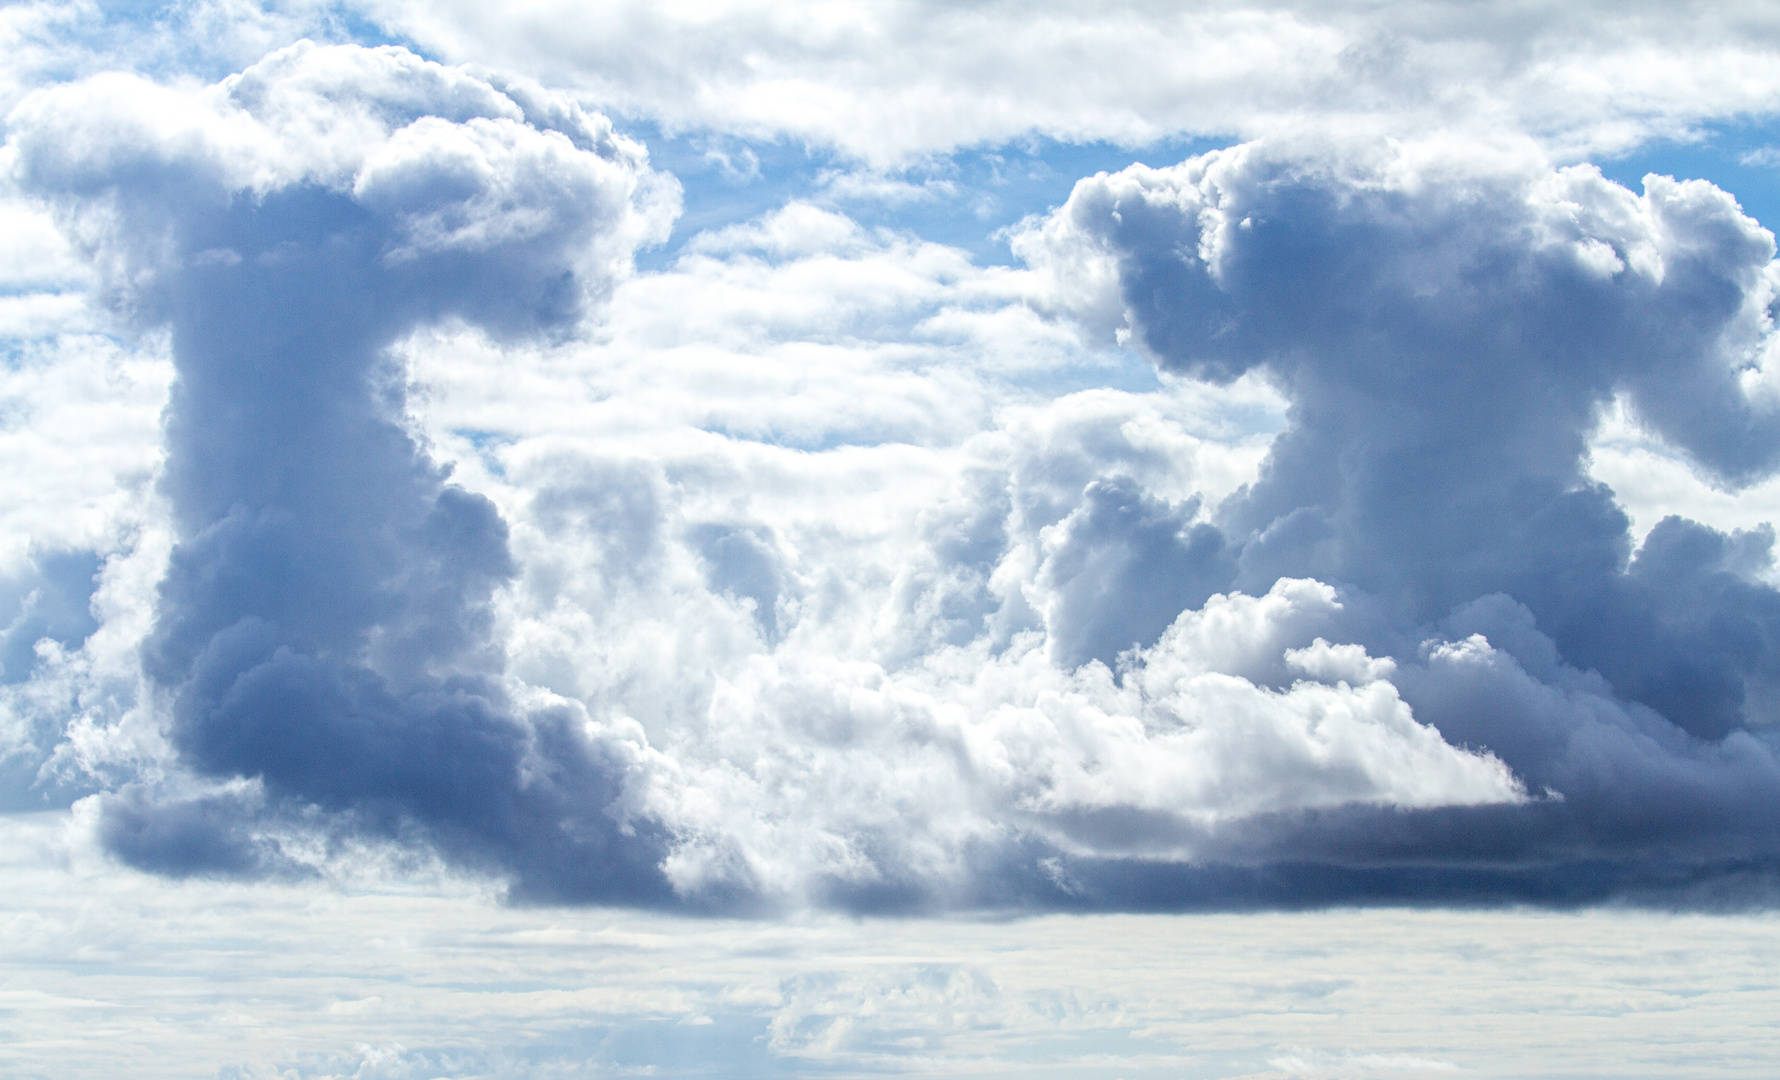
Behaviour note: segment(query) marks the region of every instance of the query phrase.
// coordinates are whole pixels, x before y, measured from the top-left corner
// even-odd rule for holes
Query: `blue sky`
[[[1679,177],[1705,179],[1734,194],[1747,214],[1764,223],[1780,219],[1780,177],[1776,171],[1774,147],[1780,144],[1780,130],[1770,118],[1756,118],[1726,123],[1702,125],[1685,139],[1658,140],[1623,155],[1600,162],[1604,175],[1629,187],[1640,184],[1644,174],[1652,172]]]
[[[98,6],[43,0],[0,8],[0,236],[0,797],[13,924],[32,928],[0,983],[8,1068],[27,1076],[107,1075],[119,1053],[180,1076],[937,1075],[1260,1076],[1734,1076],[1770,1054],[1774,988],[1757,975],[1772,951],[1780,802],[1780,343],[1778,18],[1768,6],[1210,5],[650,4],[223,2]],[[1579,994],[1623,1057],[1605,1065],[1566,1017]]]

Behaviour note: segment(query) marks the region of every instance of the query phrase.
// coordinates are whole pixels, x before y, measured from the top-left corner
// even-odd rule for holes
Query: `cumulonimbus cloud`
[[[1292,858],[1440,861],[1481,843],[1503,867],[1572,860],[1773,860],[1776,782],[1774,686],[1780,595],[1756,576],[1770,565],[1771,531],[1726,535],[1680,517],[1662,521],[1634,553],[1628,522],[1610,491],[1587,477],[1586,442],[1602,408],[1627,399],[1646,425],[1725,485],[1747,483],[1780,465],[1780,414],[1770,386],[1776,280],[1773,237],[1713,186],[1652,175],[1639,197],[1591,169],[1418,167],[1388,152],[1249,146],[1157,170],[1140,167],[1080,182],[1069,203],[1021,241],[1037,264],[1056,259],[1077,282],[1094,263],[1110,287],[1075,294],[1083,319],[1128,332],[1164,369],[1221,382],[1260,369],[1291,399],[1287,422],[1254,483],[1219,505],[1196,560],[1178,552],[1151,570],[1196,578],[1214,557],[1228,577],[1209,586],[1257,593],[1282,577],[1306,575],[1338,584],[1362,616],[1341,632],[1379,654],[1415,659],[1391,676],[1419,717],[1453,740],[1490,749],[1549,802],[1427,816],[1336,824],[1320,818]],[[1265,849],[1298,829],[1277,821]],[[1124,645],[1117,637],[1097,643],[1100,656]]]
[[[178,533],[143,656],[148,675],[171,699],[170,737],[184,765],[201,776],[252,778],[256,790],[167,802],[137,788],[109,801],[104,826],[111,847],[133,863],[174,872],[267,868],[279,858],[248,829],[254,818],[330,814],[347,829],[421,837],[471,863],[509,870],[541,891],[638,899],[661,894],[657,833],[624,820],[625,751],[567,708],[520,709],[501,688],[499,647],[489,639],[488,597],[513,574],[505,524],[489,501],[452,483],[402,426],[403,375],[387,359],[387,346],[417,325],[459,319],[507,336],[560,331],[627,268],[631,249],[666,226],[674,192],[606,122],[522,85],[499,85],[391,49],[323,48],[301,43],[196,94],[116,75],[45,91],[11,117],[22,185],[53,200],[67,227],[102,264],[113,303],[139,322],[170,325],[177,376],[166,418],[167,461],[161,481]]]

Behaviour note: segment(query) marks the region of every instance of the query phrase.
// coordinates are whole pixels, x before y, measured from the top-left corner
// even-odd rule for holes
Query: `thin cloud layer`
[[[1567,156],[1623,150],[1651,137],[1683,134],[1698,122],[1772,110],[1780,99],[1771,59],[1780,23],[1760,6],[1709,4],[1521,4],[1219,3],[1182,5],[1150,2],[956,5],[915,0],[836,0],[793,7],[751,0],[682,6],[624,2],[594,10],[558,0],[531,0],[494,9],[471,3],[364,0],[365,15],[444,58],[499,63],[571,85],[618,113],[648,117],[671,129],[830,145],[875,167],[896,167],[924,155],[1042,135],[1063,140],[1141,146],[1175,134],[1250,137],[1331,130],[1516,144],[1530,138]]]

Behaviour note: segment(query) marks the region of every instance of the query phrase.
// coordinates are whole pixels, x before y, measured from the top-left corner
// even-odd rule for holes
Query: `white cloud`
[[[662,240],[679,206],[677,185],[648,171],[643,148],[614,134],[609,123],[520,80],[491,80],[425,61],[401,48],[327,47],[301,41],[210,87],[195,90],[114,72],[38,91],[11,112],[11,161],[17,182],[58,200],[64,224],[107,275],[108,287],[127,302],[141,302],[155,275],[205,262],[242,258],[221,232],[203,249],[204,215],[219,215],[239,196],[258,200],[300,184],[351,195],[372,212],[391,217],[399,238],[384,255],[395,264],[454,249],[540,259],[550,247],[572,251],[584,287],[598,293],[627,272],[637,246]]]
[[[968,6],[900,0],[807,3],[627,4],[599,10],[548,0],[491,10],[475,4],[366,0],[364,11],[444,56],[520,68],[580,89],[604,107],[653,118],[670,127],[818,141],[877,164],[1038,133],[1070,141],[1106,140],[1134,146],[1176,133],[1252,136],[1328,128],[1434,138],[1457,130],[1492,143],[1529,133],[1563,154],[1611,151],[1709,119],[1774,110],[1780,103],[1780,82],[1772,62],[1780,27],[1762,7],[1575,5],[1530,9],[1521,4],[1213,4],[1188,9],[1162,4]]]
[[[1278,396],[1254,379],[1220,390],[1180,380],[1148,394],[1097,390],[997,407],[1026,363],[1104,364],[1064,329],[1008,318],[1042,282],[1029,273],[972,268],[949,249],[866,232],[840,215],[800,205],[696,239],[673,269],[622,284],[595,342],[505,354],[473,336],[420,335],[403,346],[426,391],[414,420],[470,485],[494,498],[512,523],[522,577],[502,608],[511,674],[585,703],[594,716],[640,720],[651,745],[648,806],[683,837],[667,866],[691,894],[734,884],[797,902],[831,885],[967,888],[970,850],[1032,829],[1078,851],[1192,852],[1196,835],[1232,817],[1321,806],[1469,804],[1522,797],[1500,762],[1451,747],[1414,719],[1383,677],[1389,664],[1311,641],[1339,608],[1327,587],[1299,582],[1263,598],[1229,597],[1186,615],[1116,683],[1105,667],[1059,668],[1045,649],[1047,537],[1078,508],[1092,483],[1122,477],[1162,500],[1217,499],[1252,478],[1278,420]],[[1175,820],[1174,838],[1072,838],[1075,817],[1124,808]],[[713,528],[758,552],[757,577],[739,587],[700,545]],[[1294,684],[1287,660],[1323,648],[1331,658],[1312,674],[1352,674],[1351,685]],[[935,304],[947,304],[948,333],[931,334]]]

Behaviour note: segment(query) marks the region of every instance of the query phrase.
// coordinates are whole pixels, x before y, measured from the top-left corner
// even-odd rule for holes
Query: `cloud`
[[[150,587],[160,571],[162,522],[151,481],[162,457],[158,419],[171,376],[162,341],[152,334],[134,349],[104,333],[106,320],[88,304],[93,275],[41,206],[13,197],[0,204],[5,223],[0,251],[0,314],[6,363],[0,373],[0,517],[0,697],[0,804],[13,809],[59,806],[104,784],[93,778],[128,779],[134,765],[112,774],[111,749],[126,759],[135,756],[128,737],[103,740],[104,751],[84,735],[117,722],[136,702],[137,663],[134,659],[148,605],[135,587],[146,570]],[[77,756],[81,766],[63,768]]]
[[[973,650],[936,656],[923,668],[891,672],[870,665],[760,658],[714,688],[701,747],[689,747],[652,797],[698,841],[681,844],[668,863],[678,885],[691,893],[737,874],[754,889],[779,890],[812,873],[845,901],[866,906],[965,900],[1031,887],[995,880],[994,860],[1023,859],[1029,846],[1074,853],[1192,859],[1217,850],[1216,830],[1227,821],[1327,806],[1446,806],[1520,801],[1521,788],[1498,760],[1456,748],[1414,719],[1393,688],[1354,649],[1341,658],[1366,677],[1360,685],[1305,678],[1307,669],[1333,670],[1328,642],[1311,641],[1290,684],[1275,691],[1230,670],[1257,672],[1280,657],[1279,640],[1339,608],[1327,586],[1293,581],[1262,598],[1216,596],[1201,612],[1186,612],[1155,646],[1127,658],[1121,680],[1099,663],[1068,671],[1048,662],[1040,638],[1031,635],[997,657]],[[755,810],[746,821],[725,817],[739,803]]]
[[[1062,521],[1047,527],[1045,559],[1037,585],[1049,595],[1044,617],[1058,661],[1071,668],[1093,659],[1109,665],[1127,648],[1156,638],[1180,611],[1196,610],[1233,578],[1235,565],[1222,534],[1212,525],[1194,522],[1200,506],[1195,501],[1177,509],[1147,498],[1130,479],[1094,480],[1082,491],[1082,502]]]
[[[1647,428],[1722,485],[1750,484],[1780,464],[1780,418],[1760,382],[1775,293],[1773,238],[1710,185],[1652,176],[1638,197],[1588,169],[1461,171],[1372,153],[1246,146],[1159,170],[1138,167],[1080,182],[1069,203],[1020,241],[1039,263],[1095,261],[1116,285],[1122,327],[1166,369],[1216,381],[1261,370],[1291,399],[1288,421],[1254,483],[1217,506],[1204,548],[1231,547],[1229,584],[1255,594],[1283,576],[1311,575],[1349,590],[1358,616],[1340,632],[1409,663],[1390,676],[1421,718],[1452,740],[1495,751],[1532,789],[1562,793],[1564,802],[1491,816],[1549,820],[1529,833],[1505,823],[1503,858],[1773,858],[1767,831],[1732,806],[1769,805],[1777,795],[1771,660],[1780,596],[1759,577],[1770,569],[1771,531],[1724,534],[1678,517],[1659,522],[1636,552],[1614,493],[1587,477],[1586,442],[1601,411],[1623,399]],[[1400,842],[1451,855],[1452,835],[1389,840],[1369,821],[1380,849]],[[1174,580],[1197,581],[1197,563],[1175,554]],[[1110,329],[1105,291],[1083,317]],[[1298,850],[1316,859],[1328,835]]]
[[[505,524],[490,502],[452,483],[402,425],[402,376],[383,350],[416,325],[457,318],[505,335],[559,332],[627,270],[630,251],[666,228],[674,189],[648,172],[642,150],[613,136],[606,122],[521,85],[500,85],[387,48],[319,47],[303,42],[207,89],[174,89],[122,74],[97,77],[33,95],[10,118],[20,184],[56,206],[66,229],[98,260],[112,304],[143,324],[171,327],[175,368],[160,489],[170,505],[176,537],[143,653],[145,672],[173,703],[169,736],[183,766],[203,777],[252,779],[251,787],[188,800],[137,793],[108,800],[105,833],[125,859],[177,873],[243,871],[251,829],[320,812],[346,831],[420,836],[470,862],[510,870],[539,894],[649,898],[661,890],[648,853],[660,840],[623,820],[626,749],[593,732],[568,705],[520,708],[499,681],[499,646],[489,640],[489,595],[513,574]]]
[[[45,622],[20,624],[19,645],[42,657],[27,687],[71,686],[141,642],[130,717],[67,726],[52,768],[104,787],[100,832],[116,855],[166,874],[302,875],[365,842],[426,853],[511,883],[514,897],[756,911],[813,904],[869,911],[970,907],[1187,908],[1431,899],[1579,902],[1624,894],[1734,903],[1776,856],[1760,813],[1778,794],[1771,533],[1665,519],[1634,548],[1626,512],[1588,470],[1598,418],[1614,407],[1698,475],[1727,489],[1761,482],[1780,462],[1772,379],[1773,240],[1715,187],[1654,177],[1637,196],[1594,171],[1424,142],[1264,140],[1161,168],[1097,175],[1013,237],[1023,267],[977,267],[961,252],[801,202],[691,239],[660,273],[634,273],[630,253],[667,233],[676,189],[605,122],[523,81],[384,50],[302,44],[203,89],[110,74],[36,93],[10,119],[15,175],[57,218],[126,325],[168,328],[173,367],[160,480],[167,544],[78,564],[94,592],[67,591],[63,564],[31,555]]]
[[[1776,997],[1770,972],[1777,928],[1768,916],[1702,918],[1616,908],[1575,915],[1522,910],[1357,910],[1229,915],[874,919],[816,912],[776,921],[674,917],[650,912],[493,906],[487,887],[429,867],[371,870],[348,863],[344,879],[241,884],[156,878],[115,867],[65,815],[7,815],[0,852],[11,887],[0,901],[7,922],[20,928],[2,961],[13,984],[0,999],[36,1035],[8,1047],[15,1071],[77,1077],[188,1075],[341,1077],[374,1063],[396,1076],[595,1075],[654,1065],[658,1072],[695,1072],[704,1061],[753,1076],[806,1075],[812,1070],[1063,1071],[1173,1077],[1188,1061],[1253,1073],[1284,1054],[1367,1073],[1393,1058],[1450,1061],[1486,1076],[1598,1071],[1599,1041],[1572,1037],[1579,1013],[1622,1050],[1667,1075],[1711,1074],[1719,1060],[1765,1061]],[[1330,1034],[1330,1014],[1399,1019],[1359,1034]],[[180,1011],[177,1025],[141,1005],[147,991]],[[1696,1037],[1704,1029],[1722,1057],[1703,1061]],[[1496,1009],[1499,1024],[1452,1024]]]
[[[1770,461],[1761,386],[1733,374],[1766,347],[1770,241],[1714,189],[1655,181],[1643,200],[1584,171],[1426,163],[1257,146],[1180,166],[1095,178],[1020,243],[1034,270],[997,277],[806,207],[698,242],[669,274],[625,286],[603,344],[560,354],[596,384],[588,401],[659,402],[650,424],[595,439],[566,404],[560,420],[502,412],[501,440],[469,457],[525,535],[529,581],[508,610],[517,671],[563,695],[640,720],[656,750],[648,805],[678,836],[665,866],[685,895],[713,888],[869,908],[988,903],[1185,907],[1447,897],[1576,902],[1646,889],[1670,896],[1760,871],[1772,843],[1732,807],[1767,804],[1776,788],[1761,648],[1721,649],[1765,625],[1765,539],[1670,521],[1634,554],[1624,515],[1583,470],[1595,416],[1659,370],[1685,393],[1738,394],[1745,442],[1727,443],[1675,413],[1676,451],[1752,478]],[[969,411],[944,426],[896,409],[896,396],[859,396],[879,425],[861,429],[857,411],[807,406],[888,371],[945,371],[965,394],[995,394],[997,371],[915,331],[945,295],[975,297],[950,317],[992,353],[1004,307],[1038,308],[1146,349],[1169,371],[1215,376],[1140,393],[1093,390],[1001,409],[974,434]],[[758,300],[695,335],[637,318],[657,292],[709,313],[742,281]],[[1548,613],[1586,610],[1603,596],[1646,621],[1568,637]],[[1181,175],[1229,185],[1214,210],[1261,204],[1216,233]],[[491,384],[431,402],[446,414],[472,403],[486,426]],[[1615,671],[1576,653],[1635,647],[1653,656]],[[1268,394],[1269,379],[1291,404],[1269,454]],[[755,425],[713,438],[711,403],[722,404]],[[1427,508],[1477,499],[1462,530]],[[1555,402],[1522,399],[1568,377],[1579,385]],[[1251,255],[1261,221],[1286,237]],[[699,392],[687,372],[734,372]],[[1475,380],[1442,389],[1447,364]],[[931,380],[875,384],[920,394]],[[752,398],[761,377],[786,393]],[[1653,821],[1640,799],[1675,811]]]
[[[666,868],[685,896],[757,895],[778,903],[832,902],[867,908],[1052,901],[1062,893],[1037,863],[1068,847],[1178,854],[1206,845],[1205,823],[1250,813],[1367,800],[1391,806],[1522,797],[1498,762],[1449,746],[1411,719],[1387,688],[1293,687],[1283,650],[1316,647],[1314,632],[1276,642],[1265,688],[1242,673],[1180,690],[1121,688],[1108,670],[1052,661],[1069,618],[1093,618],[1093,602],[1065,603],[1070,582],[1095,576],[1065,565],[1102,538],[1077,531],[1099,490],[1132,490],[1180,515],[1200,492],[1228,493],[1250,477],[1266,446],[1273,398],[1252,382],[1218,390],[1184,382],[1157,394],[1096,390],[1010,407],[989,423],[972,401],[1003,391],[1001,370],[1031,342],[1061,360],[1070,355],[1005,315],[1024,309],[1032,278],[970,268],[930,246],[858,231],[829,213],[795,207],[758,224],[696,241],[671,272],[624,283],[596,340],[512,358],[508,376],[490,380],[495,346],[461,338],[418,337],[404,346],[429,386],[423,421],[511,521],[521,578],[500,606],[512,675],[643,726],[650,746],[647,806],[677,837]],[[1220,797],[1217,784],[1277,753],[1283,782]],[[1163,600],[1152,623],[1117,641],[1108,658],[1167,627],[1187,604]],[[1146,579],[1113,574],[1103,604],[1116,611]],[[1399,752],[1426,769],[1426,788],[1377,765]],[[948,414],[916,409],[939,385],[949,388]],[[934,303],[952,303],[945,334],[931,334]],[[1279,606],[1240,607],[1243,621]]]
[[[672,128],[815,142],[883,167],[967,146],[1001,144],[1036,133],[1066,141],[1144,145],[1174,134],[1253,137],[1328,130],[1516,146],[1529,136],[1567,155],[1620,151],[1650,137],[1681,134],[1703,120],[1774,111],[1780,95],[1771,64],[1778,27],[1768,11],[1707,5],[1575,5],[1534,11],[1514,3],[1391,6],[1347,3],[1220,3],[1181,8],[1148,2],[969,7],[912,0],[784,5],[739,1],[684,9],[628,3],[593,14],[560,0],[533,0],[492,13],[476,4],[369,0],[360,6],[370,18],[442,56],[527,70],[582,91],[615,111],[652,117]]]

